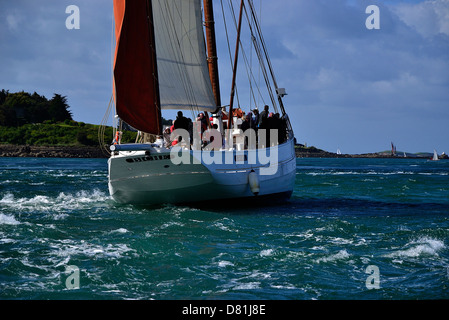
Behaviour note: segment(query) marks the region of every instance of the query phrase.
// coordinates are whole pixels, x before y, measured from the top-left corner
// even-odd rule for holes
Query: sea
[[[431,161],[424,159],[297,158],[295,189],[290,201],[262,206],[253,203],[236,205],[209,204],[205,207],[165,205],[154,207],[139,207],[115,203],[107,191],[107,159],[23,158],[0,158],[0,300],[234,300],[444,300],[449,298],[449,160]]]

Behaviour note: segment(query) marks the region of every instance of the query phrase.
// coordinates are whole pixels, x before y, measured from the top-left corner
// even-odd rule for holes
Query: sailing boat
[[[438,161],[439,159],[438,155],[436,150],[434,150],[432,161]]]
[[[108,186],[111,197],[119,203],[143,205],[192,203],[227,199],[226,203],[241,199],[288,199],[291,195],[295,184],[296,164],[293,130],[283,104],[284,89],[278,87],[252,0],[241,0],[238,18],[235,55],[233,59],[233,75],[228,113],[221,103],[212,0],[204,0],[203,9],[200,0],[114,0],[115,33],[116,41],[114,68],[114,92],[113,96],[118,122],[113,143],[110,147]],[[271,100],[271,110],[278,111],[280,120],[285,130],[270,130],[270,140],[265,139],[266,128],[259,127],[256,134],[244,132],[238,127],[241,120],[234,116],[234,101],[242,21],[245,14],[250,23],[249,27]],[[183,110],[194,114],[200,112],[206,115],[206,131],[202,132],[200,121],[194,121],[189,131],[171,134],[172,145],[163,142],[162,110]],[[125,123],[138,130],[140,140],[135,143],[122,144],[120,126]],[[213,149],[204,143],[208,133],[215,142]]]

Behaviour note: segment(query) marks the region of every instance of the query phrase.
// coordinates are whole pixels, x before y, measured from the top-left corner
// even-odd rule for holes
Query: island
[[[12,93],[3,89],[0,93],[0,157],[35,157],[80,158],[109,158],[109,144],[112,143],[113,128],[79,122],[74,120],[65,96],[56,94],[50,99],[35,93],[31,94],[23,91]],[[419,153],[411,153],[388,151],[377,152],[362,154],[339,154],[326,151],[312,146],[308,147],[301,144],[295,144],[296,158],[404,158],[404,154],[408,158],[415,158],[430,159],[433,154],[427,152]],[[123,143],[135,141],[137,133],[135,130],[125,130],[121,139]],[[163,119],[164,125],[171,124],[172,120]],[[449,159],[447,155],[443,153],[439,159]],[[103,146],[98,142],[103,140]]]

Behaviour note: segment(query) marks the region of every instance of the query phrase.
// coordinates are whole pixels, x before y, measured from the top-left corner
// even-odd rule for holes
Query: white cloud
[[[433,0],[431,1],[426,1],[419,3],[399,3],[401,4],[391,6],[391,8],[399,17],[404,23],[413,28],[423,36],[428,37],[434,36],[440,33],[447,35],[449,35],[449,0]]]
[[[12,32],[17,32],[19,29],[19,24],[22,20],[22,19],[19,15],[13,14],[8,14],[6,18],[7,25],[9,30]]]

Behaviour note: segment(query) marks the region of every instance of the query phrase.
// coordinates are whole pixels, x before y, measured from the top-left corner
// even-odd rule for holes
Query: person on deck
[[[265,104],[264,109],[259,115],[258,128],[261,129],[267,129],[267,121],[269,114],[269,106]]]
[[[287,139],[287,123],[285,118],[283,117],[281,118],[279,113],[275,113],[277,114],[275,115],[278,120],[278,140],[279,144],[280,144],[284,143]]]
[[[241,108],[236,108],[238,109],[234,109],[233,112],[233,116],[239,118],[243,118],[241,117],[245,114],[244,113]]]
[[[170,127],[168,127],[164,130],[163,134],[164,142],[164,147],[166,148],[170,148],[172,145],[171,136],[171,132]]]
[[[255,126],[255,130],[257,130],[257,128],[259,121],[259,112],[257,108],[253,110],[252,111],[254,115],[254,117],[253,121]]]
[[[201,126],[201,137],[202,135],[207,129],[207,120],[204,115],[204,113],[200,113],[199,115],[198,113],[197,121],[199,121]]]
[[[178,111],[177,119],[175,120],[174,125],[174,129],[183,129],[187,131],[188,131],[189,125],[189,120],[185,117],[183,115],[182,111]]]

